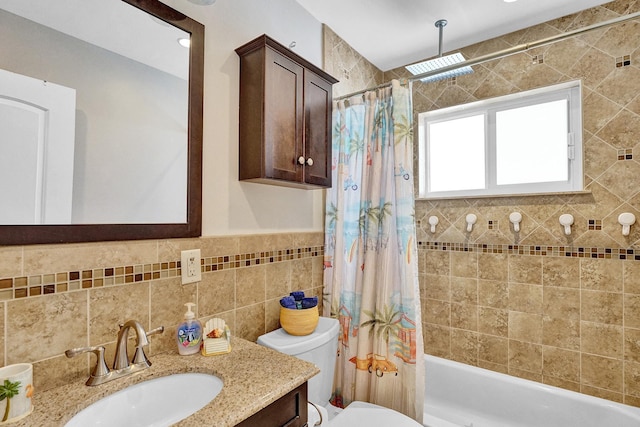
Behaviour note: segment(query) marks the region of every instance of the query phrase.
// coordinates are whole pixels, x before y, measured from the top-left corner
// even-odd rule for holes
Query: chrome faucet
[[[97,357],[97,362],[95,367],[86,383],[89,386],[99,385],[114,379],[118,378],[146,369],[152,365],[144,352],[144,346],[149,344],[148,336],[164,332],[164,327],[161,326],[146,333],[140,322],[133,320],[129,320],[120,326],[118,334],[116,352],[113,365],[113,370],[109,370],[104,357],[105,347],[101,346],[77,348],[66,350],[65,355],[70,358],[88,352],[93,352]],[[136,333],[136,351],[130,364],[127,352],[127,343],[129,331],[132,327]]]

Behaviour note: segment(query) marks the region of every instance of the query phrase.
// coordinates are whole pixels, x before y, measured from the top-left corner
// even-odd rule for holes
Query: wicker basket
[[[297,336],[310,335],[315,329],[319,320],[318,306],[310,308],[304,309],[292,309],[280,307],[280,324],[285,331],[291,335]]]

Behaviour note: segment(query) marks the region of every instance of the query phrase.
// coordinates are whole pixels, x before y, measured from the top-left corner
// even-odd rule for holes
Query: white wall
[[[324,190],[305,190],[285,188],[269,185],[238,182],[238,111],[239,89],[239,59],[234,49],[265,33],[287,47],[292,41],[296,42],[295,52],[318,66],[322,66],[322,44],[321,23],[311,16],[294,0],[218,0],[213,6],[199,6],[184,0],[164,0],[162,1],[205,25],[205,88],[204,111],[203,236],[280,231],[321,231],[323,227],[323,216]]]

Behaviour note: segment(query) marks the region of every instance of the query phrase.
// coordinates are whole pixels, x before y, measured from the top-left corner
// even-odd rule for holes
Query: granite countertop
[[[199,354],[188,356],[181,356],[176,352],[160,354],[148,357],[153,365],[146,370],[96,386],[90,387],[85,385],[85,379],[40,393],[36,391],[34,395],[34,412],[12,426],[62,426],[81,410],[100,399],[112,393],[139,382],[176,373],[195,372],[214,374],[223,380],[224,385],[219,395],[206,406],[191,416],[179,422],[176,426],[191,427],[213,426],[218,427],[233,426],[264,408],[318,373],[319,369],[313,364],[275,351],[240,338],[232,337],[232,351],[227,354],[206,357]]]

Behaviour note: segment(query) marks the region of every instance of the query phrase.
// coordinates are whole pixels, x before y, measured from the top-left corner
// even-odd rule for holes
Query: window
[[[419,114],[419,198],[466,197],[495,195],[530,194],[583,191],[581,100],[580,82],[570,82],[557,85]]]

